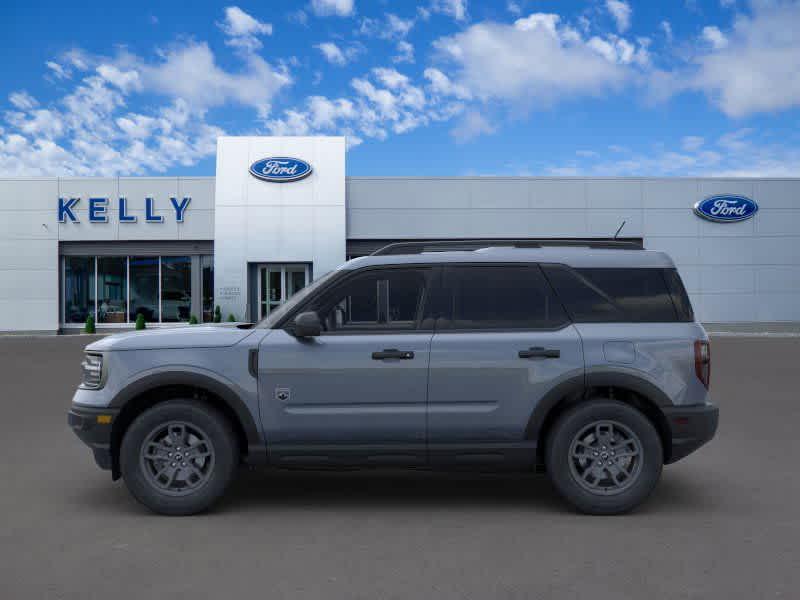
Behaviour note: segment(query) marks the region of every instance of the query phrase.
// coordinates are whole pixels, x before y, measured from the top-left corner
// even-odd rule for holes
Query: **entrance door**
[[[266,317],[272,311],[309,283],[309,269],[307,264],[275,264],[273,265],[261,265],[258,269],[259,310],[258,319]]]
[[[432,330],[422,322],[432,267],[371,268],[345,276],[339,284],[300,310],[317,312],[323,324],[322,334],[318,337],[299,339],[282,329],[273,331],[264,338],[259,349],[259,395],[262,423],[272,459],[282,464],[343,462],[363,464],[425,464],[426,409],[429,354]]]

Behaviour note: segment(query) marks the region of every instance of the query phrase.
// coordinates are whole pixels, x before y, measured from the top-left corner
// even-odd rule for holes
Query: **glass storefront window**
[[[87,317],[92,315],[98,324],[133,324],[140,313],[148,323],[187,323],[193,313],[203,322],[213,322],[214,293],[213,254],[196,257],[189,256],[63,256],[62,308],[64,324],[77,326],[85,323]],[[200,291],[201,295],[193,300],[191,290]]]
[[[97,293],[98,297],[97,310],[97,323],[125,323],[127,319],[127,257],[97,257]]]
[[[201,259],[202,287],[202,322],[212,322],[214,309],[214,285],[213,256],[209,255],[203,255]]]
[[[191,258],[186,256],[161,257],[161,309],[162,313],[161,322],[189,322],[191,310]]]
[[[153,256],[141,257],[133,256],[129,258],[130,270],[129,278],[130,286],[130,310],[129,321],[134,322],[139,314],[144,315],[145,322],[159,322],[159,314],[158,278],[159,268],[159,256]]]
[[[89,315],[94,316],[95,306],[95,258],[82,256],[66,256],[64,259],[65,263],[64,280],[64,319],[66,323],[84,323]]]

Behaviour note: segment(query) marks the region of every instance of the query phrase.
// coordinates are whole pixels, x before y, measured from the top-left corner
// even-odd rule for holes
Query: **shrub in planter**
[[[227,321],[230,322],[236,322],[236,320],[233,314],[229,314]]]
[[[93,316],[89,315],[86,320],[84,330],[84,332],[88,334],[92,334],[96,333],[95,321]]]
[[[142,330],[146,328],[146,323],[144,315],[141,313],[139,313],[136,318],[135,325],[135,329],[138,330]]]
[[[218,304],[215,308],[214,312],[213,321],[215,323],[220,323],[222,319],[220,306]]]
[[[190,317],[189,324],[192,325],[196,325],[198,324],[198,320],[196,316],[195,315],[191,315]]]

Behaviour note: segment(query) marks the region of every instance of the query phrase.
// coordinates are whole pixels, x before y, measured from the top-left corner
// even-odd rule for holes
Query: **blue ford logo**
[[[310,164],[300,159],[288,157],[270,157],[256,161],[251,165],[249,170],[252,175],[263,180],[273,182],[289,182],[301,180],[311,174],[312,168]]]
[[[744,196],[726,195],[714,195],[698,202],[694,205],[694,212],[699,216],[708,220],[719,222],[736,222],[745,220],[753,216],[758,210],[758,206],[756,202]]]

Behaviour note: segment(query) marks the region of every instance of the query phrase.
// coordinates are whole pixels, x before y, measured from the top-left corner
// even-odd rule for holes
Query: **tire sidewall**
[[[233,431],[226,418],[212,407],[202,402],[179,399],[160,403],[138,416],[131,424],[124,435],[120,449],[120,467],[122,476],[129,490],[138,501],[155,512],[170,515],[188,515],[206,510],[221,497],[232,479],[238,460],[238,452]],[[207,482],[196,491],[185,496],[173,496],[162,493],[152,485],[142,470],[140,458],[140,449],[146,438],[155,428],[170,421],[181,421],[195,425],[207,434],[215,452],[213,470]]]
[[[592,514],[617,514],[630,511],[646,500],[659,480],[663,464],[663,450],[659,434],[646,416],[635,408],[621,402],[603,399],[589,401],[572,408],[559,418],[551,431],[546,444],[545,459],[548,476],[559,494],[580,511]],[[575,435],[588,425],[599,420],[610,420],[619,422],[632,430],[639,438],[642,445],[643,455],[641,470],[635,482],[628,488],[615,495],[593,494],[582,487],[574,480],[570,467],[570,447]]]

